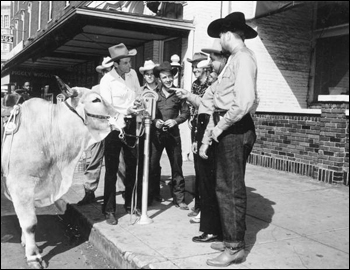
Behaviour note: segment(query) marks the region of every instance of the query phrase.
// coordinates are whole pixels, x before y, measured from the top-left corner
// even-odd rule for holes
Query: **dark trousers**
[[[219,142],[216,149],[217,168],[216,179],[217,177],[216,190],[220,213],[223,235],[223,239],[226,245],[233,247],[244,245],[244,239],[246,228],[245,220],[246,216],[247,198],[245,182],[245,172],[247,159],[252,149],[256,139],[255,128],[250,115],[249,115],[236,124],[222,133],[219,137]]]
[[[185,198],[185,181],[183,176],[182,167],[182,158],[181,141],[180,136],[175,136],[165,133],[158,131],[153,131],[151,134],[151,147],[150,170],[150,187],[152,195],[156,195],[157,189],[159,190],[159,183],[157,183],[159,178],[160,166],[160,159],[165,148],[170,162],[172,174],[172,189],[173,203],[178,204],[184,202]]]
[[[119,163],[119,159],[121,148],[124,152],[124,157],[126,170],[125,189],[125,203],[124,207],[130,207],[132,200],[132,193],[136,178],[137,154],[136,148],[132,148],[126,145],[119,137],[119,131],[113,131],[105,138],[105,164],[106,170],[105,177],[104,200],[103,212],[115,212],[116,208],[116,187],[117,175]],[[139,208],[141,204],[142,188],[142,178],[140,178],[140,169],[137,190],[137,201],[137,205]],[[138,166],[142,168],[141,162]],[[134,206],[136,203],[136,201],[134,201]]]
[[[199,175],[202,173],[199,170],[201,169],[199,163],[201,162],[201,158],[200,158],[198,153],[199,151],[199,146],[198,149],[197,154],[193,154],[194,163],[195,175],[195,180],[194,199],[195,200],[194,209],[198,213],[201,209],[201,205],[200,186],[200,179]],[[191,135],[192,143],[197,142],[197,136],[198,126],[197,128],[198,123],[197,120],[193,120],[192,123]],[[197,118],[197,114],[195,117]]]
[[[104,156],[105,140],[98,142],[89,147],[87,151],[86,150],[87,156],[87,166],[85,170],[84,175],[86,179],[84,185],[85,190],[92,191],[96,191],[98,185],[101,172],[103,159]]]
[[[215,190],[216,186],[216,168],[215,155],[216,143],[214,142],[210,147],[207,152],[208,159],[203,159],[198,155],[196,155],[195,163],[196,173],[196,181],[198,181],[199,190],[200,194],[201,210],[200,227],[200,231],[205,233],[218,235],[222,235],[221,223],[220,218],[219,209]],[[205,130],[209,121],[210,115],[206,114],[200,114],[198,117],[198,122],[196,138],[198,142],[198,151],[199,151]]]

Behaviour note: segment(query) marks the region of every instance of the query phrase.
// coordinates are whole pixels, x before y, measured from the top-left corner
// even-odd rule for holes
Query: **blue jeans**
[[[217,168],[216,176],[217,180],[216,187],[216,191],[220,212],[224,243],[231,248],[235,248],[244,246],[244,240],[246,228],[245,217],[246,219],[247,196],[245,182],[245,172],[247,159],[252,149],[256,139],[255,128],[250,117],[248,124],[241,129],[233,127],[228,130],[223,132],[219,138],[219,142],[216,149]]]

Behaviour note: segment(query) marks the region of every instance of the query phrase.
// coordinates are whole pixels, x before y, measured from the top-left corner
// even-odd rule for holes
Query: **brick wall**
[[[246,45],[255,52],[258,63],[258,89],[260,100],[259,108],[264,109],[300,109],[307,108],[307,103],[310,63],[312,32],[312,21],[313,17],[312,10],[307,4],[300,7],[286,11],[282,13],[256,20],[249,21],[248,24],[258,31],[259,36],[256,39],[246,40]],[[207,35],[207,27],[212,21],[228,14],[234,11],[240,11],[244,13],[247,18],[251,17],[253,8],[253,1],[224,1],[221,5],[221,1],[214,1],[208,2],[204,5],[200,2],[190,0],[184,8],[184,19],[194,20],[195,30],[189,38],[189,47],[183,59],[185,59],[205,47],[210,47],[213,41],[213,39]],[[190,66],[185,62],[185,73],[189,70]],[[192,75],[185,80],[194,80]]]
[[[295,113],[275,113],[257,112],[254,116],[254,121],[256,126],[257,138],[253,151],[249,159],[249,163],[275,169],[309,176],[324,182],[331,183],[343,183],[348,186],[348,181],[347,177],[349,170],[349,117],[345,115],[345,111],[349,108],[349,103],[331,103],[321,103],[321,109],[319,114]]]

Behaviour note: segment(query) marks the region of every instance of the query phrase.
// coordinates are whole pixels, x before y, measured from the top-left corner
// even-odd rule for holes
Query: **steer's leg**
[[[20,179],[23,181],[20,183],[27,183],[18,188],[19,185],[13,185],[10,191],[15,210],[22,230],[22,235],[21,239],[23,244],[25,244],[25,256],[26,256],[28,265],[32,268],[39,269],[43,268],[45,264],[42,259],[38,248],[35,242],[35,231],[37,223],[37,218],[35,213],[34,198],[34,184],[30,186],[30,182],[24,182],[29,180],[27,179]],[[31,183],[35,183],[34,181]]]

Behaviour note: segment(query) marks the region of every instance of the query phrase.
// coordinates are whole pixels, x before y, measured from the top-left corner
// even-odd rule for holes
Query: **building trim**
[[[142,19],[142,23],[147,24],[159,26],[163,26],[169,28],[174,28],[184,30],[192,30],[196,28],[192,23],[194,21],[180,21],[173,19],[163,18],[145,15],[143,15],[121,12],[101,10],[97,10],[89,8],[77,8],[76,13],[80,15],[85,15],[116,20],[121,20],[127,22],[140,23],[140,19]]]
[[[349,102],[349,95],[319,95],[318,97],[318,101],[321,102]]]
[[[297,109],[299,110],[293,109],[289,110],[285,109],[257,109],[256,113],[271,113],[271,114],[275,113],[282,114],[291,114],[316,115],[321,115],[321,109]]]

